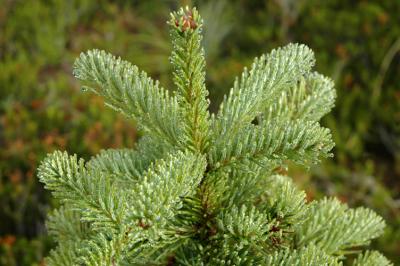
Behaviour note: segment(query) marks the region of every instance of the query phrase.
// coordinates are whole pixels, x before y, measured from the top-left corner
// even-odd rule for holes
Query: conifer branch
[[[267,108],[261,117],[261,121],[265,120],[268,121],[272,120],[291,119],[295,120],[297,119],[307,121],[318,121],[333,108],[336,95],[333,82],[329,79],[317,73],[312,73],[303,78],[301,78],[299,82],[293,86],[288,90],[283,91],[280,97],[276,102],[269,106]]]
[[[92,227],[100,229],[111,228],[118,230],[125,211],[124,202],[124,195],[118,192],[118,187],[115,186],[113,180],[108,176],[96,171],[87,171],[81,158],[79,162],[76,155],[70,156],[65,152],[61,152],[57,151],[49,156],[43,161],[38,170],[38,175],[41,182],[45,183],[45,187],[52,191],[54,196],[71,205],[71,208],[81,211],[82,215],[81,221],[85,221],[91,223]]]
[[[75,265],[78,259],[78,250],[81,243],[82,242],[72,241],[64,241],[60,243],[59,243],[57,247],[55,249],[51,250],[49,256],[45,259],[46,265],[56,266],[60,266]]]
[[[297,240],[296,246],[304,246],[311,243],[326,251],[329,254],[346,254],[346,249],[369,244],[372,239],[376,238],[382,234],[385,224],[381,217],[371,210],[364,208],[349,209],[346,204],[342,204],[336,199],[326,199],[312,203],[306,214],[309,219],[298,229],[296,238]]]
[[[141,175],[147,168],[150,163],[141,159],[140,154],[136,150],[124,149],[120,150],[111,149],[107,150],[103,150],[96,156],[90,160],[87,164],[87,169],[96,169],[122,179],[133,181],[137,180]]]
[[[315,61],[313,52],[306,45],[290,44],[284,47],[274,50],[270,53],[255,59],[250,71],[245,68],[241,77],[236,79],[233,87],[230,92],[228,97],[225,97],[220,107],[217,117],[214,121],[213,126],[216,134],[214,138],[219,139],[219,138],[228,139],[243,127],[247,127],[250,122],[257,116],[262,113],[266,106],[273,104],[282,92],[293,86],[305,75],[310,71]]]
[[[117,265],[121,265],[124,258],[123,256],[124,248],[123,240],[120,236],[116,236],[110,237],[102,233],[97,236],[97,237],[87,241],[84,244],[84,248],[79,251],[79,256],[77,260],[77,265],[98,266],[108,265],[112,266]]]
[[[81,54],[74,64],[74,76],[86,84],[86,88],[96,93],[102,95],[109,106],[136,120],[138,127],[143,129],[148,135],[156,137],[160,143],[167,141],[170,145],[177,145],[181,120],[177,97],[171,97],[167,91],[159,87],[158,83],[149,78],[145,72],[140,72],[138,68],[130,63],[105,52],[97,50],[92,50]]]
[[[182,197],[189,196],[195,192],[197,186],[200,182],[205,169],[205,160],[203,156],[179,152],[176,154],[172,154],[164,160],[157,161],[143,176],[142,180],[133,187],[132,194],[132,200],[129,209],[129,213],[128,220],[133,221],[144,229],[148,230],[150,229],[156,233],[157,229],[161,229],[166,225],[167,221],[175,215],[175,211],[181,207],[182,203]]]
[[[234,136],[220,143],[216,143],[209,151],[209,162],[213,169],[235,165],[240,165],[251,161],[260,165],[269,164],[273,161],[279,164],[288,159],[300,164],[309,165],[318,162],[320,157],[327,157],[334,144],[331,139],[331,135],[328,129],[320,127],[318,123],[314,122],[304,122],[300,120],[292,121],[286,121],[282,119],[278,121],[274,120],[259,126],[255,125],[250,125],[242,129]]]
[[[135,149],[116,149],[102,150],[98,155],[94,157],[86,164],[87,168],[104,172],[126,181],[136,181],[147,170],[151,163],[166,156],[168,152],[172,152],[173,148],[166,146],[147,136],[143,136],[138,142]]]
[[[385,257],[383,255],[376,251],[367,251],[363,253],[358,255],[358,256],[352,265],[357,266],[378,266],[376,265],[383,266],[393,266],[393,264]]]
[[[264,212],[269,214],[270,219],[276,219],[279,223],[280,228],[288,228],[292,229],[292,227],[301,225],[307,217],[305,212],[308,208],[306,201],[306,195],[304,191],[301,191],[296,188],[291,179],[285,176],[273,175],[266,179],[265,184],[266,189],[262,196],[266,200],[261,200],[262,204],[258,207]]]
[[[184,125],[185,137],[184,135],[186,145],[196,151],[202,152],[208,146],[209,115],[208,110],[209,102],[207,99],[208,92],[205,86],[205,60],[204,51],[201,45],[202,38],[201,31],[202,33],[203,22],[198,12],[195,8],[191,10],[186,6],[186,10],[182,8],[177,12],[172,13],[169,23],[171,27],[171,35],[173,46],[173,50],[170,58],[171,62],[174,66],[174,71],[173,76],[181,104],[183,108],[183,114],[185,121]]]
[[[325,253],[325,252],[321,250],[317,247],[312,245],[296,250],[290,250],[288,249],[280,251],[276,251],[274,255],[267,257],[263,264],[264,265],[295,266],[316,265],[339,266],[343,265],[338,260],[338,259]]]
[[[266,214],[261,213],[254,207],[248,207],[245,205],[240,206],[242,207],[234,206],[221,213],[217,218],[218,235],[214,237],[221,237],[225,240],[230,239],[237,244],[241,244],[237,242],[243,241],[243,245],[249,245],[253,248],[262,249],[262,246],[267,244],[270,239],[269,232],[270,234],[270,222]]]
[[[74,242],[83,240],[90,235],[90,231],[89,224],[81,221],[81,216],[79,213],[64,205],[59,208],[55,210],[48,216],[48,220],[46,226],[50,235],[59,243],[69,241]]]
[[[265,193],[266,189],[269,185],[266,181],[267,177],[271,175],[273,169],[266,168],[250,162],[246,167],[234,168],[229,171],[225,171],[226,169],[221,168],[208,174],[205,179],[203,195],[207,199],[209,211],[214,212],[224,208],[230,209],[235,205],[239,206],[244,205],[250,206],[254,204],[258,198],[262,196]]]

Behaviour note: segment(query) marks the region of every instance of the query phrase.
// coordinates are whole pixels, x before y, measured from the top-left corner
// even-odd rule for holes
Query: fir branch
[[[393,264],[384,256],[378,252],[376,251],[366,251],[365,253],[359,254],[353,264],[355,266],[393,266]]]
[[[272,225],[266,214],[261,213],[254,207],[249,207],[243,205],[240,207],[234,206],[221,212],[216,218],[216,233],[210,239],[209,249],[205,251],[207,255],[206,262],[207,265],[260,265],[263,256],[272,250],[271,239],[271,230]]]
[[[178,102],[176,97],[171,97],[167,91],[159,87],[158,83],[149,78],[145,72],[140,72],[137,67],[128,62],[115,57],[103,51],[96,50],[92,50],[81,54],[74,64],[74,75],[89,86],[85,88],[88,88],[94,92],[103,96],[107,104],[113,108],[136,120],[139,127],[143,129],[148,135],[156,137],[160,143],[167,141],[170,145],[177,145],[181,122],[180,113]]]
[[[308,207],[306,204],[306,195],[304,191],[301,191],[296,188],[291,179],[285,176],[275,175],[268,177],[265,181],[265,191],[260,199],[259,208],[264,213],[268,213],[269,219],[274,219],[278,221],[280,228],[288,228],[292,229],[293,226],[298,226],[303,223],[306,218],[306,211]]]
[[[86,165],[88,169],[96,169],[122,179],[132,181],[136,181],[147,168],[150,163],[142,159],[139,152],[129,149],[123,149],[119,150],[113,149],[103,150],[96,156],[91,159]]]
[[[259,245],[268,241],[269,237],[270,227],[270,222],[267,216],[259,211],[254,207],[247,207],[245,204],[240,207],[234,206],[221,213],[217,218],[217,229],[218,233],[215,237],[231,238],[235,241],[243,241],[247,243],[252,243],[254,247],[263,248]]]
[[[148,245],[143,245],[139,248],[137,253],[130,253],[129,256],[126,256],[122,264],[123,265],[135,265],[139,266],[156,265],[169,265],[174,259],[173,254],[177,252],[180,248],[186,245],[190,238],[177,238],[172,240],[170,239],[165,239],[152,243]]]
[[[72,208],[78,211],[82,214],[81,220],[88,222],[95,228],[103,229],[110,228],[118,230],[125,210],[124,203],[124,194],[113,183],[109,176],[103,174],[97,171],[87,171],[81,158],[79,162],[76,155],[70,156],[65,152],[57,151],[50,155],[43,161],[38,170],[38,175],[41,182],[45,183],[45,187],[53,192],[54,196],[71,205]]]
[[[250,245],[245,245],[241,242],[235,243],[237,242],[226,240],[211,242],[205,249],[205,255],[206,261],[203,257],[203,261],[201,265],[209,265],[213,266],[224,265],[263,265],[262,262],[263,260],[261,254],[255,254],[251,249]]]
[[[341,203],[336,199],[325,199],[319,201],[313,202],[310,207],[306,212],[306,216],[310,218],[298,228],[296,238],[296,246],[304,246],[312,243],[324,250],[329,254],[337,254],[339,255],[346,254],[346,249],[369,244],[370,240],[382,235],[385,224],[381,217],[371,210],[364,208],[349,209],[347,205]]]
[[[189,196],[195,192],[205,170],[206,163],[203,156],[179,152],[169,156],[164,160],[157,161],[144,175],[142,180],[133,187],[131,204],[129,208],[129,213],[128,220],[133,221],[145,230],[149,230],[158,236],[157,231],[165,227],[166,223],[174,216],[176,210],[182,207],[182,197]]]
[[[151,163],[166,156],[168,152],[172,152],[173,148],[169,146],[166,146],[154,139],[148,136],[144,136],[139,140],[134,149],[115,149],[103,150],[96,156],[92,158],[87,164],[88,169],[97,169],[126,180],[135,181],[147,170]]]
[[[267,256],[263,264],[264,265],[295,266],[317,265],[338,266],[343,265],[339,261],[338,263],[338,259],[325,253],[324,251],[313,245],[309,245],[309,246],[296,250],[285,249],[280,251],[276,251],[273,255]]]
[[[245,69],[240,79],[236,79],[234,85],[229,94],[222,103],[216,119],[214,119],[213,127],[215,132],[214,140],[218,143],[221,139],[225,140],[236,134],[241,128],[245,127],[268,106],[275,102],[281,93],[296,84],[302,77],[310,71],[315,61],[313,52],[306,45],[290,44],[284,47],[274,50],[269,54],[256,58],[250,71]]]
[[[333,82],[329,79],[317,73],[311,73],[302,79],[290,89],[283,91],[279,99],[274,103],[266,108],[261,120],[269,121],[275,119],[275,120],[286,119],[297,119],[307,121],[318,121],[333,108],[336,95]]]
[[[168,153],[174,150],[172,147],[168,147],[148,136],[143,136],[138,142],[135,149],[113,149],[103,150],[97,155],[93,157],[87,162],[86,167],[90,169],[104,172],[126,182],[134,182],[138,180],[155,160],[164,158]]]
[[[203,261],[204,261],[205,255],[205,247],[197,241],[192,240],[194,239],[189,239],[186,244],[181,246],[177,251],[174,260],[177,264],[177,265],[192,266],[198,266],[205,265]]]
[[[227,139],[222,143],[218,143],[210,149],[208,157],[213,169],[235,165],[240,165],[249,161],[255,162],[260,165],[266,164],[271,165],[271,160],[279,164],[288,159],[300,164],[307,165],[318,162],[320,157],[327,157],[334,144],[331,139],[331,135],[329,129],[320,127],[318,123],[309,121],[305,122],[298,120],[294,121],[274,120],[259,126],[255,125],[250,125],[244,128],[231,138]]]
[[[204,186],[203,197],[207,199],[208,212],[217,212],[225,207],[229,209],[236,205],[240,206],[243,205],[252,205],[261,195],[265,193],[265,189],[268,184],[265,181],[266,177],[270,175],[273,169],[266,167],[261,167],[258,165],[250,162],[247,167],[243,167],[229,171],[225,171],[225,169],[221,169],[208,173],[205,179]]]
[[[121,262],[124,258],[123,253],[125,248],[122,237],[116,236],[110,237],[102,233],[96,236],[98,237],[92,239],[85,242],[83,246],[84,246],[79,252],[79,256],[77,260],[78,265],[93,266],[114,266],[121,265]]]
[[[50,214],[49,214],[46,226],[49,233],[58,243],[68,242],[69,241],[73,242],[80,241],[84,240],[90,233],[90,229],[88,223],[81,222],[81,216],[78,212],[71,209],[71,208],[64,205],[59,208],[55,210]]]
[[[45,260],[46,265],[53,266],[65,266],[76,265],[78,260],[79,254],[78,256],[78,251],[82,242],[76,241],[63,241],[54,249],[50,251],[49,255]]]
[[[209,115],[208,110],[209,102],[206,98],[208,94],[205,85],[205,60],[204,51],[201,45],[202,37],[201,33],[203,24],[202,20],[198,12],[195,8],[191,10],[187,6],[186,9],[181,8],[178,12],[172,13],[169,23],[171,27],[171,35],[173,46],[173,50],[170,59],[174,67],[174,71],[173,76],[181,104],[183,108],[183,115],[185,120],[184,127],[185,148],[189,147],[196,151],[202,152],[208,146]]]
[[[190,218],[186,215],[181,215],[187,213],[184,206],[186,198],[194,195],[205,170],[205,161],[204,156],[198,154],[196,155],[189,152],[177,152],[166,157],[165,159],[156,161],[144,175],[142,179],[133,187],[130,207],[126,222],[141,232],[144,241],[134,242],[130,245],[127,260],[136,264],[138,260],[155,262],[165,259],[165,256],[169,255],[168,250],[171,252],[179,247],[185,240],[194,235],[195,231],[191,228],[194,222],[183,218]]]

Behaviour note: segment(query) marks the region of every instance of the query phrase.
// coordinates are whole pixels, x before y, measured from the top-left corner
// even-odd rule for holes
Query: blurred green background
[[[169,60],[170,46],[166,22],[170,11],[182,5],[196,5],[205,19],[204,43],[207,59],[207,82],[213,104],[210,108],[215,111],[224,94],[229,90],[235,76],[241,73],[243,67],[251,64],[253,57],[289,42],[300,42],[309,45],[315,52],[317,59],[316,70],[335,79],[338,96],[336,109],[321,122],[332,129],[336,146],[334,150],[335,157],[308,171],[295,168],[290,172],[300,186],[306,190],[310,199],[333,194],[352,206],[367,205],[386,219],[388,226],[384,236],[372,245],[396,263],[400,263],[400,17],[400,1],[288,0],[153,1],[59,0],[0,0],[0,265],[44,265],[43,258],[54,243],[46,234],[44,219],[49,209],[57,204],[36,180],[36,167],[45,154],[56,149],[67,150],[87,159],[103,148],[133,146],[137,137],[134,124],[103,105],[102,99],[90,94],[82,93],[77,82],[72,76],[71,65],[80,52],[94,48],[103,49],[129,60],[161,81],[163,87],[172,88]]]

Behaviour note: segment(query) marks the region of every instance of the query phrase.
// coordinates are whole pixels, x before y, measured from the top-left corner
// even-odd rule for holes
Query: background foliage
[[[33,1],[1,0],[0,16],[0,265],[24,265],[39,264],[54,242],[46,236],[43,221],[50,204],[49,196],[37,182],[35,169],[45,154],[56,149],[66,150],[87,158],[104,148],[115,147],[131,147],[137,138],[134,125],[103,105],[102,99],[81,92],[71,73],[71,64],[81,51],[93,48],[103,49],[129,60],[160,80],[165,87],[172,87],[172,81],[166,78],[171,71],[169,62],[170,44],[165,22],[170,11],[181,5],[196,4],[205,19],[205,45],[207,60],[207,81],[213,102],[212,111],[216,108],[236,75],[252,62],[253,57],[289,42],[300,42],[309,45],[316,53],[318,71],[335,79],[338,96],[337,105],[332,114],[325,118],[324,124],[332,129],[335,142],[335,158],[310,171],[307,175],[296,173],[292,174],[308,193],[309,198],[319,198],[324,194],[336,195],[352,206],[367,205],[375,210],[387,220],[389,226],[385,235],[375,246],[393,261],[399,263],[400,215],[400,69],[400,18],[397,13],[400,8],[399,1],[282,0],[258,1],[245,0],[223,1],[143,1],[41,0]]]

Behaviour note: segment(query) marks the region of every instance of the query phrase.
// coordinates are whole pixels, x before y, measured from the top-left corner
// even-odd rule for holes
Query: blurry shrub
[[[112,4],[104,3],[99,5],[94,1],[78,0],[72,1],[54,0],[50,1],[3,1],[0,20],[0,147],[0,265],[30,265],[35,262],[39,263],[50,247],[51,241],[45,237],[43,221],[49,205],[49,198],[37,181],[35,170],[38,162],[48,153],[56,149],[70,149],[87,158],[98,151],[101,147],[133,146],[136,136],[135,129],[127,123],[124,118],[105,108],[100,98],[82,95],[71,77],[71,62],[77,55],[70,47],[77,25],[87,25],[88,18],[101,13],[105,14]]]

